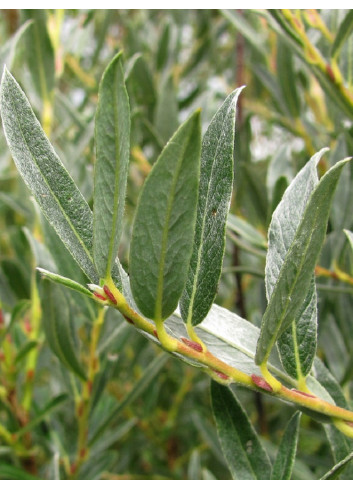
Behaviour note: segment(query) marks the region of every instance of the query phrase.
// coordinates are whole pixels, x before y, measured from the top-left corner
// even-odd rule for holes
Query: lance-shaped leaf
[[[353,459],[353,452],[352,452],[348,455],[342,460],[333,466],[320,480],[334,480],[338,478],[341,473]]]
[[[124,75],[121,60],[121,52],[110,63],[104,73],[100,84],[98,104],[96,115],[95,130],[97,159],[95,167],[94,188],[93,233],[93,255],[98,273],[101,278],[109,277],[117,254],[119,242],[121,236],[129,161],[130,133],[130,115],[129,102],[124,80]]]
[[[273,467],[271,477],[272,480],[290,480],[295,460],[299,431],[299,425],[301,414],[300,412],[296,412],[288,423],[282,438]]]
[[[166,143],[177,129],[179,124],[178,121],[178,103],[176,91],[173,81],[172,75],[170,75],[163,80],[162,80],[158,94],[155,112],[155,127],[158,135],[163,143]]]
[[[0,51],[0,69],[2,70],[5,65],[10,69],[11,69],[13,61],[15,57],[17,49],[19,42],[22,38],[23,35],[31,24],[31,21],[28,21],[21,25],[21,26],[6,43],[1,46]]]
[[[17,437],[21,437],[26,433],[33,430],[33,428],[52,413],[52,411],[56,409],[65,402],[69,399],[67,394],[63,393],[64,394],[60,394],[49,401],[44,407],[44,408],[39,411],[37,411],[35,417],[22,428],[16,432]]]
[[[187,278],[186,286],[181,299],[180,306],[183,319],[190,325],[195,326],[203,320],[209,311],[216,295],[224,256],[226,224],[233,184],[233,155],[235,128],[235,115],[237,99],[242,89],[241,87],[229,95],[210,123],[202,142],[199,194],[193,251]]]
[[[63,285],[66,287],[81,293],[89,297],[91,299],[93,295],[87,288],[76,282],[71,279],[67,278],[39,267],[37,267],[37,270],[45,277],[51,280],[56,283]]]
[[[349,242],[350,246],[353,252],[353,233],[349,230],[344,229],[344,233],[345,233]]]
[[[247,415],[238,400],[228,387],[224,386],[212,381],[211,386],[211,396],[213,412],[222,449],[233,479],[244,480],[264,480],[270,478],[271,468],[270,460],[259,439]]]
[[[144,371],[142,376],[129,392],[125,396],[117,406],[109,413],[105,419],[103,419],[89,441],[89,446],[92,446],[96,441],[100,439],[102,434],[121,414],[126,407],[133,402],[149,388],[151,384],[164,366],[169,357],[165,354],[161,354],[152,361]]]
[[[332,45],[331,52],[331,57],[334,58],[338,57],[343,46],[345,42],[351,34],[353,30],[353,10],[349,10],[339,27],[334,41]]]
[[[266,258],[265,278],[267,299],[270,299],[278,279],[287,254],[293,242],[296,233],[311,195],[318,182],[316,167],[322,155],[328,149],[324,149],[314,155],[311,159],[298,174],[287,189],[273,214],[268,233],[269,239],[268,252]],[[317,332],[317,304],[316,285],[313,277],[308,292],[303,304],[290,328],[283,333],[279,339],[278,345],[283,365],[289,374],[295,378],[301,378],[309,373],[316,352]]]
[[[76,348],[72,328],[72,317],[70,304],[65,294],[61,288],[56,286],[47,280],[45,283],[42,305],[43,309],[43,326],[49,346],[61,362],[69,369],[78,375],[80,378],[85,379],[85,375],[80,364],[75,352]]]
[[[144,184],[137,207],[132,236],[130,255],[130,267],[131,289],[137,304],[143,314],[158,321],[165,319],[175,310],[185,284],[193,245],[198,191],[201,138],[200,115],[198,110],[178,129],[164,149]]]
[[[87,203],[61,162],[43,131],[25,95],[16,81],[5,68],[2,80],[0,98],[1,115],[5,134],[12,156],[23,179],[33,194],[44,214],[74,258],[93,283],[99,280],[93,264],[92,251],[92,213]]]
[[[282,363],[285,369],[293,378],[300,379],[307,376],[311,369],[315,357],[317,346],[317,297],[315,281],[313,276],[308,293],[298,314],[297,319],[293,321],[291,327],[284,331],[282,335],[278,338],[278,348]]]
[[[294,57],[287,43],[280,38],[277,48],[277,58],[276,62],[280,91],[289,114],[294,118],[299,117],[301,102],[297,89],[296,78],[293,59]]]
[[[260,337],[258,342],[255,360],[259,365],[266,361],[274,344],[280,335],[295,321],[309,290],[315,266],[324,241],[332,198],[341,171],[349,159],[340,161],[323,176],[313,191],[301,219],[281,268],[262,321]],[[289,214],[288,219],[292,219]]]
[[[26,34],[27,42],[31,48],[26,50],[28,67],[32,76],[34,84],[39,96],[44,100],[49,98],[55,84],[55,66],[54,51],[47,29],[47,22],[45,10],[37,9],[25,9],[22,11],[25,18],[33,21],[29,29]]]

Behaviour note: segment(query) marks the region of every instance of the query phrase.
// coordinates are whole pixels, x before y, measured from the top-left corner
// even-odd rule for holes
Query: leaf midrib
[[[118,99],[117,95],[118,83],[117,77],[115,72],[114,77],[114,88],[113,92],[114,102],[113,106],[114,116],[115,150],[115,168],[114,191],[113,209],[112,220],[112,229],[108,253],[106,272],[106,278],[110,278],[111,271],[112,265],[112,260],[115,242],[115,238],[117,226],[117,218],[119,207],[119,195],[120,187],[118,190],[118,186],[120,181],[120,167],[119,148],[120,134],[118,120],[118,108],[117,110]],[[119,69],[119,65],[115,68]]]
[[[282,310],[282,313],[280,317],[276,327],[272,333],[272,338],[267,347],[264,356],[264,360],[268,360],[267,359],[274,344],[277,339],[277,335],[280,330],[287,312],[289,303],[291,302],[291,298],[293,291],[295,288],[299,277],[302,271],[305,260],[306,255],[312,239],[312,237],[316,229],[314,225],[313,225],[307,241],[307,244],[304,249],[304,253],[302,255],[296,275],[285,301],[285,305]],[[299,233],[297,232],[291,245],[288,251],[287,258],[296,244],[296,237]],[[273,290],[274,291],[278,284],[284,272],[284,266],[282,266],[278,279]],[[315,216],[313,222],[316,223],[319,211],[318,206],[315,211]],[[271,303],[275,294],[272,292],[271,299]],[[303,218],[300,224],[298,230],[299,231],[300,227],[304,220]],[[286,262],[286,258],[284,262]]]
[[[226,113],[222,122],[221,131],[221,136],[218,140],[212,164],[211,170],[211,174],[208,182],[207,189],[206,199],[202,221],[200,243],[198,250],[197,257],[197,262],[194,277],[192,290],[190,298],[190,302],[187,319],[188,324],[192,325],[193,308],[197,287],[199,277],[198,277],[201,266],[202,251],[204,247],[204,239],[206,216],[206,211],[208,207],[209,198],[210,192],[211,181],[212,181],[214,172],[216,157],[218,154],[219,148],[224,135],[224,128],[229,112],[233,107],[233,99]]]
[[[162,305],[163,295],[164,273],[164,269],[166,254],[167,245],[169,233],[169,223],[171,216],[172,206],[174,199],[175,195],[175,191],[178,179],[181,169],[184,158],[185,153],[192,135],[189,135],[179,158],[177,166],[177,170],[172,184],[171,191],[169,195],[164,230],[163,228],[162,241],[159,269],[157,287],[157,298],[155,308],[155,318],[157,322],[162,321]],[[173,142],[171,144],[177,145],[180,143]]]
[[[234,423],[234,421],[231,410],[229,409],[229,405],[227,404],[226,403],[225,407],[227,411],[228,419],[231,424],[232,425],[235,432],[237,433],[237,437],[240,443],[241,449],[244,455],[247,463],[248,469],[249,472],[253,475],[255,480],[258,480],[257,474],[255,473],[250,460],[245,450],[244,450],[243,446],[236,423]],[[236,470],[235,473],[236,475]]]

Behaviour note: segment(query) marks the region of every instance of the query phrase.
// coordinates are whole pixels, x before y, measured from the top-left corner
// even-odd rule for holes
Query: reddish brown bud
[[[127,316],[125,315],[123,315],[123,316],[128,323],[133,324],[134,324],[134,321]]]
[[[116,299],[106,284],[105,286],[104,284],[103,289],[104,291],[107,296],[112,303],[116,305],[117,304],[117,300]]]
[[[81,448],[79,453],[79,457],[82,459],[84,459],[87,453],[87,452],[86,448]]]
[[[30,334],[32,331],[32,327],[29,319],[27,317],[24,322],[24,328],[26,332],[26,333]]]
[[[75,463],[73,463],[70,468],[70,470],[71,474],[75,474],[75,473],[77,469],[77,464]]]
[[[99,299],[103,301],[106,301],[107,299],[107,298],[96,292],[93,292],[93,295]]]
[[[95,372],[98,370],[98,358],[96,357],[95,356],[92,363],[92,367]]]
[[[34,370],[32,369],[30,370],[28,370],[26,376],[26,377],[28,381],[32,381],[34,377]]]
[[[225,374],[222,372],[215,370],[212,371],[217,375],[217,376],[223,380],[229,380],[229,376]]]
[[[326,64],[326,71],[331,80],[334,82],[336,81],[335,75],[331,66],[332,65]]]
[[[4,315],[2,310],[0,307],[0,329],[4,324]]]
[[[347,421],[344,422],[349,426],[353,428],[353,422]]]
[[[181,337],[181,341],[186,345],[195,350],[199,352],[202,352],[203,350],[202,345],[196,342],[190,340],[184,337]]]
[[[156,330],[153,330],[153,333],[156,338],[159,339],[159,338],[158,334]]]
[[[252,373],[251,378],[254,384],[260,388],[269,392],[272,392],[273,390],[271,386],[267,383],[263,377],[258,376]]]
[[[292,391],[304,396],[312,398],[315,398],[316,396],[302,391],[295,389],[291,389]]]
[[[301,31],[303,31],[304,30],[302,22],[297,18],[296,17],[292,17],[293,21],[293,22],[298,30]]]
[[[77,407],[77,415],[78,417],[82,417],[84,408],[84,406],[82,402],[80,402]]]

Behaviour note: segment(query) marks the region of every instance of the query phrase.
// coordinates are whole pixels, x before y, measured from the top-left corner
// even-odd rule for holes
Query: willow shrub
[[[74,454],[66,447],[59,456],[54,470],[56,478],[98,477],[87,469],[99,444],[108,446],[119,438],[119,432],[108,435],[107,430],[128,404],[153,382],[158,384],[166,359],[166,355],[157,355],[146,369],[138,385],[120,404],[92,420],[107,376],[102,334],[110,310],[117,310],[124,322],[171,355],[211,377],[211,401],[220,444],[231,476],[236,479],[291,479],[295,459],[302,413],[324,424],[336,463],[322,478],[336,478],[344,469],[348,475],[352,456],[353,417],[340,386],[317,355],[318,319],[318,294],[315,277],[319,257],[325,244],[334,196],[342,171],[351,164],[348,157],[332,165],[319,179],[318,166],[329,148],[317,151],[287,185],[281,174],[272,188],[277,195],[268,230],[268,241],[250,224],[229,213],[237,165],[237,147],[235,137],[237,105],[246,92],[240,87],[230,93],[217,110],[203,134],[199,109],[195,111],[175,130],[166,130],[166,141],[139,193],[129,244],[128,269],[119,262],[118,253],[123,237],[130,158],[131,119],[129,99],[121,52],[107,66],[100,82],[94,125],[96,156],[93,180],[93,207],[84,197],[51,144],[19,84],[5,67],[1,83],[1,116],[7,143],[16,166],[41,211],[69,253],[51,236],[52,230],[43,223],[45,243],[26,228],[25,233],[32,250],[34,264],[44,281],[32,269],[30,301],[18,301],[9,318],[2,317],[2,360],[8,379],[1,388],[1,402],[11,410],[16,404],[12,402],[14,365],[25,359],[21,407],[0,428],[0,435],[9,451],[35,465],[35,455],[31,450],[31,435],[39,436],[42,420],[69,401],[67,392],[59,392],[41,408],[33,404],[34,377],[43,327],[47,342],[72,386],[71,410],[76,416],[78,428]],[[266,255],[264,282],[267,303],[259,327],[228,309],[215,304],[229,231],[247,240],[249,249]],[[240,387],[292,404],[297,410],[287,422],[276,456],[263,443],[237,396]],[[50,119],[52,79],[33,77],[39,93],[43,95],[43,126]],[[16,319],[29,311],[26,340],[16,339],[21,348],[14,354],[11,335]],[[5,478],[27,478],[32,471],[6,462],[0,466]],[[78,314],[90,319],[89,331],[81,337],[77,335],[76,318]],[[340,229],[349,246],[353,246],[352,232],[348,229]],[[349,282],[349,275],[340,270],[336,276]],[[111,338],[105,339],[108,343],[117,334],[113,327]]]

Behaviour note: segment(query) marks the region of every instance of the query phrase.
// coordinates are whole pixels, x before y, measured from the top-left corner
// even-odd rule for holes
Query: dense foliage
[[[0,199],[0,479],[215,479],[284,479],[353,478],[352,433],[353,339],[351,323],[353,308],[353,170],[348,158],[353,152],[353,16],[351,10],[296,11],[138,10],[82,11],[2,10],[0,16],[0,66],[6,65],[1,84]]]

